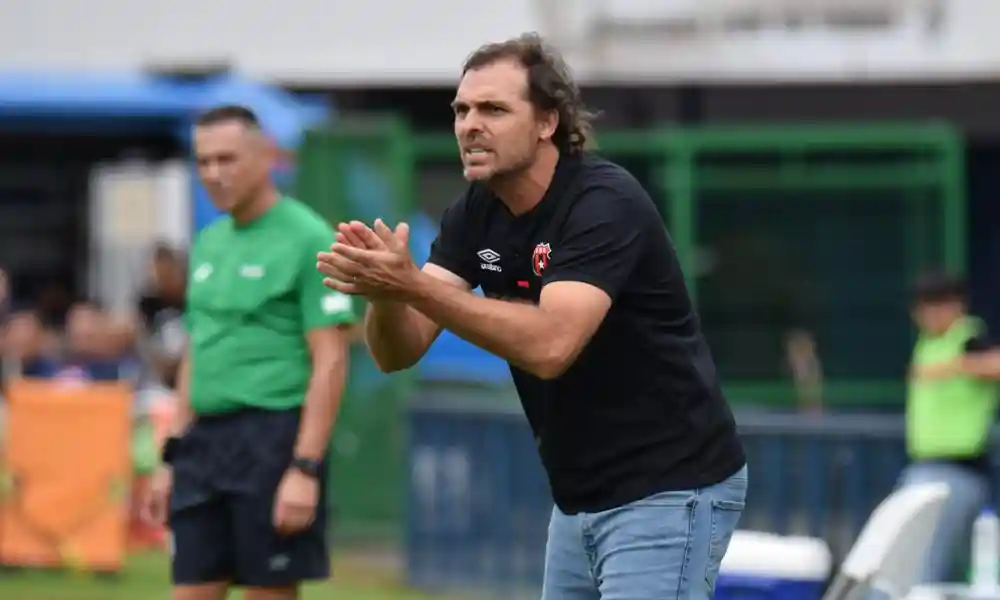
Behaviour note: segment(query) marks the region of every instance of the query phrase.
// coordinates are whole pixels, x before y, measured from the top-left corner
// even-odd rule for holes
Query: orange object
[[[131,466],[131,418],[132,390],[125,384],[70,384],[63,382],[21,380],[10,383],[8,402],[5,470],[0,481],[0,565],[25,567],[66,567],[74,570],[112,572],[120,570],[125,560]]]

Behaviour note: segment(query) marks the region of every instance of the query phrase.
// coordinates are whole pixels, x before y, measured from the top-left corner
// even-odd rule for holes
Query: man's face
[[[266,140],[260,131],[248,127],[239,121],[233,120],[199,127],[195,129],[194,144],[199,176],[214,204],[220,211],[231,213],[253,200],[253,195],[267,182],[270,175],[272,154]]]
[[[41,345],[44,332],[41,324],[37,316],[31,313],[18,313],[12,317],[6,328],[4,339],[4,349],[15,356],[23,358],[33,356],[37,353]]]
[[[455,132],[460,150],[466,179],[470,181],[486,181],[496,177],[518,173],[532,164],[539,143],[550,139],[558,122],[556,115],[538,115],[529,99],[527,71],[515,61],[501,60],[476,69],[469,70],[462,78],[453,103],[455,118]]]
[[[67,316],[66,331],[68,345],[71,352],[83,355],[97,352],[101,347],[105,331],[103,314],[94,307],[87,305],[77,305],[72,308]]]
[[[940,335],[944,333],[959,319],[966,313],[964,303],[958,300],[929,302],[918,303],[913,309],[913,318],[919,330],[930,335]]]

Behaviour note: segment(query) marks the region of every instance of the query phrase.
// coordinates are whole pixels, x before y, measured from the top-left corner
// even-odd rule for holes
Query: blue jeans
[[[549,526],[542,600],[707,600],[713,597],[720,564],[745,506],[747,471],[746,467],[721,483],[701,489],[660,493],[609,511],[568,515],[554,507]]]
[[[947,484],[950,490],[950,495],[945,505],[931,545],[925,558],[924,565],[918,576],[918,583],[934,583],[954,581],[961,574],[956,573],[957,567],[967,562],[971,541],[972,524],[990,498],[990,478],[965,467],[944,462],[921,462],[906,466],[900,478],[900,486],[939,482]]]

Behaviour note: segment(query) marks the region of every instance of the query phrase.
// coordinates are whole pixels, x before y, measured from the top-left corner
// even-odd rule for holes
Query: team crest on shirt
[[[551,253],[551,248],[549,243],[539,243],[534,249],[532,257],[532,268],[535,275],[541,277],[543,272],[547,267],[550,261]]]

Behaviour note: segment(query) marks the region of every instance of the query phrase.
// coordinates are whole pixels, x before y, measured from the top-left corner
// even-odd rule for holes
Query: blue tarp
[[[167,118],[180,119],[188,117],[196,108],[197,85],[183,85],[149,76],[135,75],[64,75],[0,73],[0,118],[50,118],[99,119],[108,117],[121,118]]]
[[[297,144],[303,130],[328,116],[328,110],[314,102],[304,102],[279,89],[227,75],[191,83],[166,78],[143,75],[61,75],[0,73],[0,119],[7,120],[48,118],[83,120],[115,118],[128,119],[175,119],[180,126],[187,126],[197,113],[216,104],[237,103],[252,107],[282,144],[291,147]]]
[[[315,102],[305,102],[282,90],[228,75],[192,82],[138,74],[127,75],[0,73],[0,129],[13,128],[24,130],[26,123],[51,129],[51,122],[85,123],[91,121],[143,122],[145,130],[151,122],[188,143],[192,119],[200,112],[215,105],[234,103],[250,106],[261,119],[265,128],[282,147],[291,149],[297,146],[304,131],[329,117],[329,109]],[[197,183],[194,190],[194,228],[199,229],[219,215]]]

